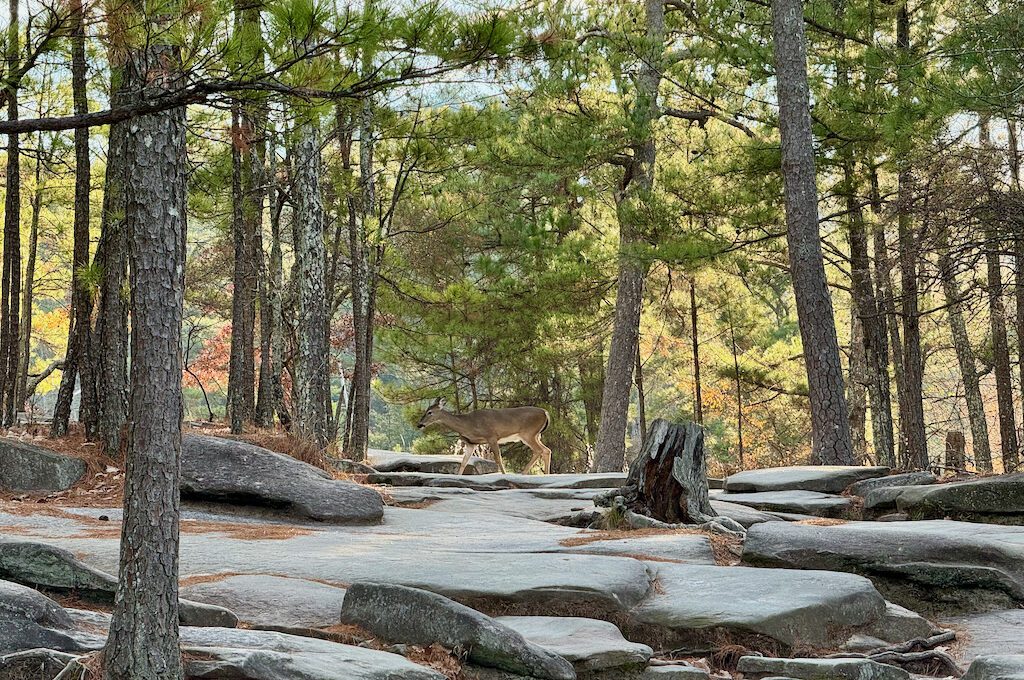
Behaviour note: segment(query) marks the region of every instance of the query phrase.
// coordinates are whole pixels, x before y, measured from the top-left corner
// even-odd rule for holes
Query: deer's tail
[[[549,427],[550,423],[550,415],[546,409],[544,409],[546,419],[544,425],[538,433],[538,435],[542,433]]]

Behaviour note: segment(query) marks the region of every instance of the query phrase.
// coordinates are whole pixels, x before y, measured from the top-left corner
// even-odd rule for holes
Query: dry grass
[[[578,535],[561,540],[559,544],[565,547],[576,547],[583,546],[600,541],[612,541],[646,536],[683,535],[699,535],[708,536],[716,563],[721,566],[732,566],[738,564],[741,552],[741,543],[738,538],[696,529],[669,529],[647,528],[646,529],[624,530],[587,531]],[[648,556],[641,554],[626,554],[626,556],[649,561],[672,562],[681,563],[677,560]]]
[[[184,587],[201,584],[218,582],[233,577],[243,575],[239,572],[221,572],[214,574],[204,574],[189,576],[179,580],[179,586]]]
[[[432,668],[442,674],[449,680],[459,680],[462,676],[462,664],[459,658],[451,651],[439,644],[435,643],[427,646],[406,645],[406,658],[415,663]],[[366,647],[378,650],[388,650],[390,646],[361,627],[349,624],[337,624],[317,629],[317,637],[340,643]]]
[[[794,524],[816,526],[836,526],[846,524],[848,520],[828,518],[814,518],[810,519],[800,520]]]
[[[285,540],[301,536],[310,535],[316,532],[312,529],[290,525],[278,524],[237,523],[226,522],[185,519],[180,522],[182,533],[196,534],[219,533],[236,540]]]

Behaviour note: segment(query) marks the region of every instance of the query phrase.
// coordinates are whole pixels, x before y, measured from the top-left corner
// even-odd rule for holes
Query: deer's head
[[[439,422],[441,415],[444,411],[445,401],[443,398],[437,398],[426,410],[417,425],[418,429],[422,429],[434,423]]]

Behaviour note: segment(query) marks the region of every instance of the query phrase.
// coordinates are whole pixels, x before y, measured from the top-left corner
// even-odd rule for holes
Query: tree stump
[[[947,431],[945,445],[945,466],[949,469],[961,471],[965,469],[966,465],[966,445],[965,436],[962,431]]]
[[[619,496],[628,510],[670,524],[703,524],[718,516],[709,500],[703,429],[695,423],[675,424],[657,418],[650,427],[640,454],[630,467],[626,485],[595,500],[600,505],[611,506]]]

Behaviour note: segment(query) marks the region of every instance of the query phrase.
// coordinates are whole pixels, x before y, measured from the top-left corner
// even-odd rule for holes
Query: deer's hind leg
[[[539,434],[524,438],[524,443],[535,453],[523,472],[528,474],[533,467],[538,462],[542,462],[543,474],[550,474],[551,458],[551,450],[542,443]]]

